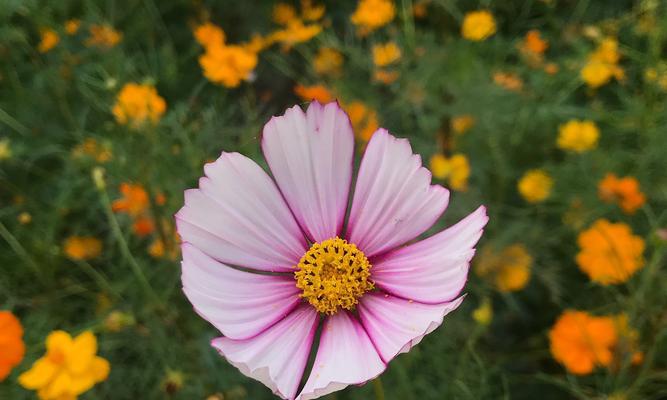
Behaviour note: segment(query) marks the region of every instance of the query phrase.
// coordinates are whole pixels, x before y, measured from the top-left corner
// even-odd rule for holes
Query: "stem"
[[[113,235],[119,246],[121,253],[130,266],[134,275],[141,285],[144,291],[157,305],[161,305],[161,301],[155,292],[144,274],[142,269],[133,256],[126,241],[115,215],[112,210],[111,203],[105,188],[103,185],[96,185],[100,194],[100,198]]]
[[[1,221],[0,223],[0,235],[9,245],[12,249],[33,271],[40,282],[44,284],[44,280],[38,264],[33,260],[25,249],[15,237],[5,226]]]
[[[373,380],[373,386],[376,400],[385,400],[384,390],[381,379],[382,378],[378,377]]]

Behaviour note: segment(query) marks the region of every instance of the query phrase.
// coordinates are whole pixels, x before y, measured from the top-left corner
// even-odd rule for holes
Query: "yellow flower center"
[[[65,361],[65,355],[63,351],[59,350],[53,350],[49,351],[47,356],[49,360],[50,361],[54,364],[58,365],[62,365]]]
[[[369,278],[371,265],[365,255],[355,245],[337,237],[320,242],[314,243],[301,259],[295,272],[296,286],[303,291],[300,296],[308,301],[318,312],[333,315],[341,308],[349,310],[353,309],[362,295],[375,287],[373,283]]]

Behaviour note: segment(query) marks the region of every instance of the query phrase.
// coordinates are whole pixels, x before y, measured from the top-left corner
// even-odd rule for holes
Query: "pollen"
[[[296,286],[303,291],[299,296],[306,300],[319,312],[324,314],[333,315],[341,308],[352,311],[361,296],[374,288],[374,284],[370,279],[370,273],[371,265],[365,255],[355,245],[337,237],[320,242],[314,243],[301,259],[295,272]]]

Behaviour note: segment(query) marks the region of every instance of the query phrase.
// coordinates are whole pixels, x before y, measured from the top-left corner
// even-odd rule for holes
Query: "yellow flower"
[[[497,27],[493,16],[489,11],[483,10],[466,13],[461,29],[461,34],[463,38],[473,41],[482,41],[495,34]]]
[[[68,35],[73,35],[77,33],[80,27],[81,23],[82,22],[78,19],[70,19],[65,22],[65,23],[64,27],[65,31]]]
[[[508,246],[498,253],[490,246],[485,246],[478,259],[475,271],[479,277],[489,278],[496,288],[501,292],[509,292],[518,291],[524,288],[530,280],[533,258],[528,252],[524,245],[518,243]]]
[[[320,48],[313,61],[313,67],[316,73],[322,75],[328,75],[336,77],[340,75],[343,62],[343,55],[337,50],[332,48],[324,47]]]
[[[32,217],[30,213],[26,212],[22,212],[18,215],[17,219],[20,224],[25,225],[29,224],[32,220]]]
[[[19,376],[18,381],[20,385],[27,389],[36,390],[41,400],[66,400],[75,399],[98,383],[107,379],[110,369],[109,361],[96,355],[97,351],[97,339],[91,331],[85,331],[73,339],[69,334],[63,331],[54,331],[46,338],[46,355],[35,361],[30,369]]]
[[[130,125],[135,128],[140,126],[146,122],[157,123],[166,110],[166,102],[157,92],[154,86],[148,85],[132,83],[126,83],[117,96],[116,102],[112,109],[112,112],[117,122],[122,125]]]
[[[111,48],[117,45],[122,39],[122,34],[117,31],[112,27],[108,25],[101,25],[95,24],[90,26],[89,30],[90,34],[89,38],[85,42],[86,45],[90,47],[92,46],[96,46],[104,48]]]
[[[540,169],[534,169],[526,172],[518,182],[518,190],[522,197],[527,201],[531,203],[537,203],[545,200],[550,195],[553,184],[553,179],[544,171]]]
[[[643,252],[645,244],[642,238],[633,234],[631,228],[623,223],[611,223],[604,219],[599,219],[587,230],[580,233],[577,240],[580,250],[576,257],[576,261],[580,269],[589,276],[592,281],[605,285],[617,284],[625,282],[638,270],[644,266]]]
[[[285,49],[289,49],[296,44],[306,42],[308,41],[317,35],[322,31],[322,25],[316,24],[304,25],[300,19],[293,19],[287,23],[286,29],[280,30],[273,33],[271,37],[274,41],[282,43]]]
[[[225,34],[223,30],[218,26],[209,22],[207,22],[196,27],[194,31],[194,35],[197,42],[205,48],[212,46],[220,46],[224,45],[225,39]]]
[[[297,18],[297,14],[295,9],[292,5],[284,3],[278,3],[274,5],[273,10],[272,16],[274,22],[280,25],[287,25],[291,21]]]
[[[362,35],[365,35],[387,24],[393,20],[395,16],[395,7],[393,2],[389,0],[360,0],[354,13],[352,14],[351,19],[352,23],[358,28],[358,32]]]
[[[324,16],[325,10],[325,6],[322,4],[318,6],[314,6],[311,0],[301,0],[301,10],[302,10],[301,14],[304,20],[309,21],[316,21],[320,19]]]
[[[393,42],[389,42],[385,44],[380,44],[374,45],[372,49],[373,59],[374,64],[379,67],[384,67],[393,63],[401,59],[401,51],[399,47]]]
[[[587,120],[580,121],[578,120],[571,120],[559,127],[559,134],[557,140],[557,146],[561,149],[581,153],[594,149],[597,145],[599,137],[599,131],[594,122]]]
[[[96,258],[101,254],[102,248],[102,244],[100,240],[94,237],[78,236],[71,236],[65,240],[63,247],[64,251],[67,257],[72,260],[86,260]]]
[[[430,169],[434,177],[441,180],[448,180],[449,186],[452,190],[461,191],[467,190],[467,184],[470,173],[470,166],[467,158],[465,155],[458,153],[453,155],[449,158],[439,153],[432,156],[430,160]]]
[[[592,88],[596,88],[602,86],[610,81],[613,77],[621,81],[624,77],[624,70],[617,65],[620,59],[620,54],[618,50],[618,43],[616,39],[607,37],[603,39],[595,51],[590,54],[588,61],[580,71],[581,77],[588,86]]]
[[[12,156],[12,152],[9,138],[3,138],[1,139],[0,140],[0,161],[10,159]]]
[[[466,132],[474,126],[475,120],[473,116],[465,114],[467,115],[463,115],[455,116],[451,119],[450,126],[452,131],[456,134],[460,135]]]
[[[472,317],[479,325],[486,326],[490,324],[493,318],[493,309],[490,301],[488,298],[484,298],[479,306],[473,312]]]
[[[206,52],[199,58],[199,62],[204,72],[204,76],[212,82],[231,88],[239,86],[242,80],[246,80],[250,79],[253,71],[257,64],[258,60],[256,53],[242,46],[233,45],[227,46],[213,46],[208,48]]]
[[[371,109],[363,103],[359,101],[354,101],[343,106],[349,117],[356,135],[360,139],[365,142],[369,140],[375,131],[379,128],[379,124],[376,111]]]
[[[55,31],[51,29],[44,29],[40,31],[41,40],[38,46],[38,51],[41,53],[45,53],[49,51],[55,47],[59,43],[60,39],[59,35]]]

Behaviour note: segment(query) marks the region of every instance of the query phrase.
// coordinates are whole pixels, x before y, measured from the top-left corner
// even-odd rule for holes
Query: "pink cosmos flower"
[[[283,399],[311,400],[354,384],[362,384],[382,373],[391,359],[415,345],[442,323],[444,316],[459,306],[464,298],[459,295],[464,286],[476,244],[488,219],[483,206],[450,228],[421,241],[409,243],[433,225],[448,206],[449,192],[443,187],[430,184],[431,176],[406,139],[397,139],[384,129],[377,130],[369,141],[359,168],[348,217],[348,201],[353,174],[354,134],[348,117],[336,102],[323,105],[314,101],[304,113],[298,105],[287,110],[284,116],[274,117],[264,126],[261,147],[274,179],[249,158],[237,153],[224,153],[214,162],[206,165],[198,188],[185,191],[185,205],[176,215],[178,230],[183,241],[182,288],[197,312],[225,335],[213,340],[211,345],[244,374],[261,382]],[[299,386],[313,345],[317,348],[314,364],[300,393]],[[323,324],[318,344],[314,343],[319,323]]]

